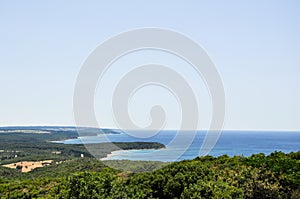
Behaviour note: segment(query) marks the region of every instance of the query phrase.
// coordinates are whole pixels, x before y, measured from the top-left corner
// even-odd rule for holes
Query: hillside
[[[125,171],[110,168],[101,162],[94,159],[86,158],[69,161],[57,166],[40,168],[35,171],[22,175],[15,175],[15,172],[7,173],[8,176],[2,176],[0,180],[0,196],[3,198],[36,198],[40,197],[45,198],[250,198],[291,198],[295,199],[300,197],[300,152],[287,154],[280,152],[275,152],[267,156],[263,154],[257,154],[250,157],[235,157],[221,156],[216,158],[209,156],[198,158],[193,160],[171,163],[157,170],[149,172],[136,173],[129,169]],[[134,168],[134,162],[132,162],[132,168]]]

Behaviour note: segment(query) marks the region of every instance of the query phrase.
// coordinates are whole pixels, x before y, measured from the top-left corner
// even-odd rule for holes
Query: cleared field
[[[36,168],[42,167],[50,165],[53,161],[54,160],[46,160],[42,161],[25,161],[14,163],[3,165],[4,167],[16,169],[20,170],[22,172],[29,172]]]

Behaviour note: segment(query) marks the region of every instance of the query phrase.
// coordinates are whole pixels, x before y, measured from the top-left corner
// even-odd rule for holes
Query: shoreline
[[[156,149],[158,148],[141,149],[123,149],[123,150],[121,149],[113,151],[105,155],[107,156],[99,159],[101,161],[108,161],[112,159],[107,159],[118,155],[119,154],[113,154],[116,153],[124,151],[135,151],[139,150],[137,151],[150,150],[159,150],[167,148],[165,146],[164,148],[160,148]],[[151,161],[150,159],[149,161]]]
[[[92,137],[94,136],[99,137],[109,135],[117,135],[122,133],[102,133],[104,134],[99,134],[91,136],[80,136],[69,138],[67,138],[59,140],[48,140],[47,142],[57,143],[64,144],[65,144],[64,142],[71,140],[82,139],[80,138],[88,137]],[[93,143],[73,143],[76,144],[95,144]],[[103,142],[98,142],[101,143]]]
[[[110,159],[106,159],[114,156],[116,156],[116,155],[112,153],[116,152],[125,151],[123,150],[116,150],[111,152],[105,155],[107,156],[99,159],[101,161],[109,160]]]

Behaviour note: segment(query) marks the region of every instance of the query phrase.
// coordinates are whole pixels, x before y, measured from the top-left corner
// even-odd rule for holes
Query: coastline
[[[112,153],[114,153],[123,151],[125,150],[116,150],[114,151],[109,152],[111,153],[106,154],[106,157],[100,158],[99,160],[103,161],[110,160],[108,158],[115,156],[117,155]],[[133,150],[132,148],[131,150]]]
[[[134,151],[138,151],[153,150],[160,150],[166,148],[166,147],[162,148],[157,148],[141,149],[124,149],[112,151],[105,156],[107,157],[101,158],[98,160],[105,161],[112,160],[110,159],[109,158],[116,156],[120,155],[115,153],[121,152]],[[149,161],[151,161],[150,159]]]

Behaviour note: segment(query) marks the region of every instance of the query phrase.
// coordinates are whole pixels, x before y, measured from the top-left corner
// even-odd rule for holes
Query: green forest
[[[263,154],[258,154],[247,157],[234,156],[236,157],[221,156],[216,158],[211,156],[199,157],[193,160],[188,160],[171,163],[146,162],[140,161],[114,161],[115,170],[102,162],[92,158],[77,158],[70,160],[58,165],[51,165],[47,167],[40,168],[28,173],[21,173],[13,169],[1,168],[0,189],[0,194],[1,198],[72,198],[76,199],[93,198],[182,198],[256,198],[300,198],[300,152],[285,154],[281,152],[275,152],[267,156]],[[127,165],[125,171],[117,168],[122,168],[122,165]]]
[[[64,132],[46,134],[28,133],[0,133],[0,165],[21,161],[34,161],[51,159],[55,161],[60,161],[77,158],[82,154],[86,157],[94,157],[90,153],[86,148],[91,148],[97,151],[97,158],[102,158],[113,151],[121,149],[127,150],[132,149],[157,149],[166,147],[162,144],[154,142],[129,142],[131,143],[124,142],[112,143],[86,144],[86,147],[82,144],[66,144],[50,142],[53,141],[73,138],[78,136],[78,134],[73,132]],[[59,154],[55,153],[59,151]]]
[[[54,143],[50,141],[67,139],[77,137],[76,132],[65,132],[40,133],[14,133],[4,132],[0,133],[0,198],[71,198],[75,199],[104,198],[112,199],[141,198],[157,198],[161,199],[184,198],[201,198],[214,199],[245,198],[249,199],[266,198],[285,198],[300,199],[300,151],[287,154],[280,152],[274,152],[268,155],[262,154],[256,154],[249,157],[238,156],[230,157],[225,155],[218,157],[206,156],[193,159],[170,163],[150,161],[139,161],[119,160],[99,161],[91,155],[83,144],[71,144]],[[92,148],[99,151],[97,158],[106,157],[106,155],[117,149],[157,149],[165,147],[163,144],[150,142],[132,142],[124,143],[120,142],[113,145],[106,143],[93,144]],[[26,173],[16,169],[2,166],[7,164],[25,161],[40,161],[42,160],[54,160],[50,165],[34,169]]]

